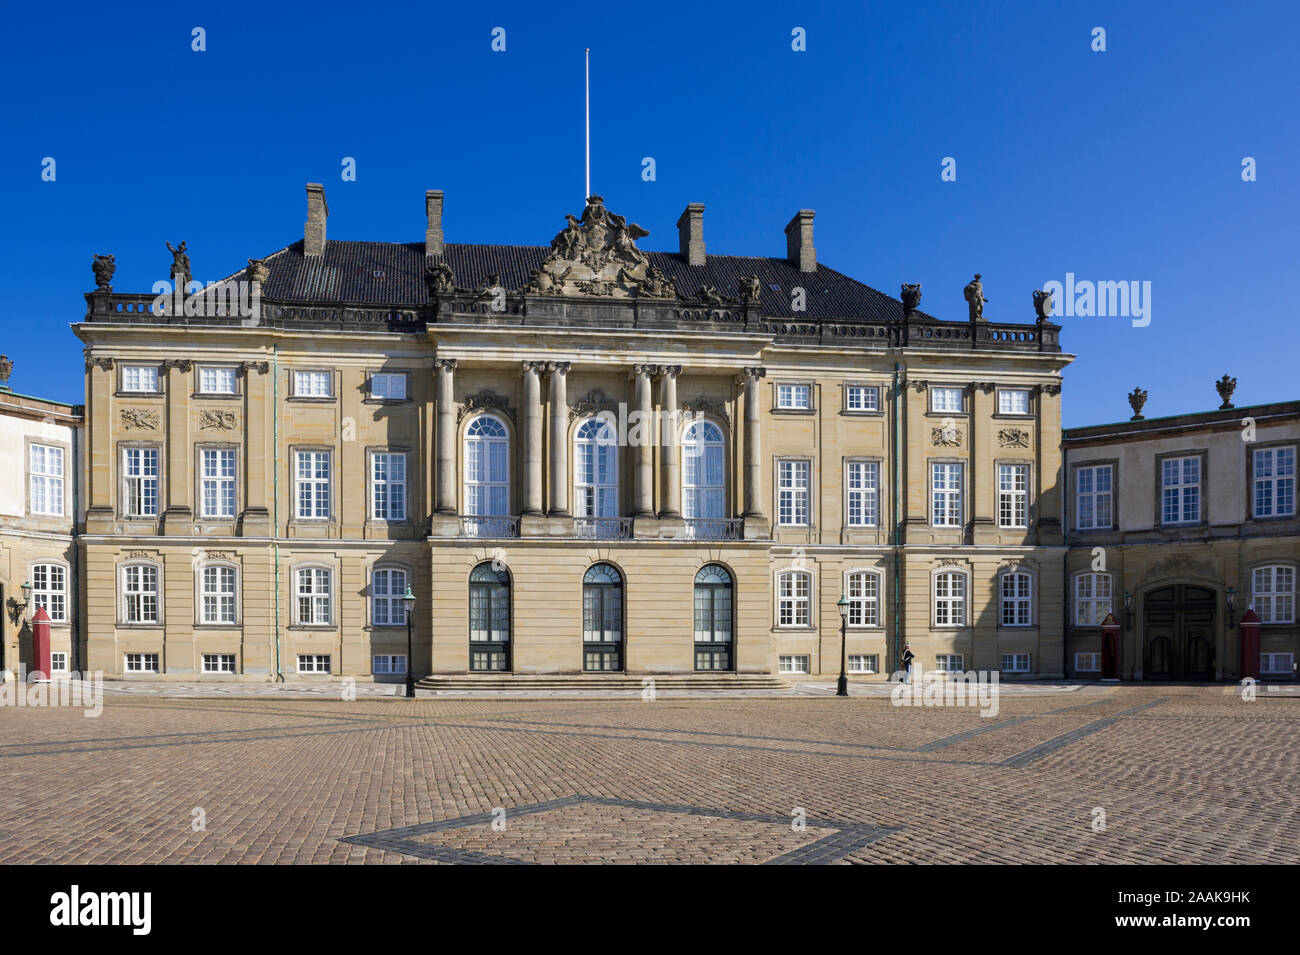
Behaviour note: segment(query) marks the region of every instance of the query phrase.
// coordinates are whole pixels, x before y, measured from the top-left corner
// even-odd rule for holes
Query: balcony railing
[[[575,536],[581,539],[604,540],[627,540],[632,538],[632,518],[606,518],[574,517]]]
[[[685,530],[685,538],[695,540],[718,540],[731,541],[743,539],[743,521],[739,519],[708,519],[688,518],[684,520]]]
[[[460,519],[463,536],[473,538],[489,538],[494,539],[519,537],[519,517],[482,516],[462,515]]]

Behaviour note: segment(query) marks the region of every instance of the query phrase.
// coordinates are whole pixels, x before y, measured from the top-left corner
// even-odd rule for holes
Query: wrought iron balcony
[[[574,518],[575,536],[581,539],[606,540],[627,540],[632,538],[632,518],[580,517]]]
[[[466,537],[496,539],[520,537],[519,517],[460,515],[462,535]]]
[[[688,518],[684,520],[685,530],[685,538],[693,540],[716,540],[733,541],[743,539],[743,519],[710,519]]]

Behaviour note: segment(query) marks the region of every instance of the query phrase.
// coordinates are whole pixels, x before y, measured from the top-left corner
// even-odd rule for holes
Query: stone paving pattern
[[[998,716],[984,719],[972,708],[899,708],[880,698],[636,700],[169,699],[110,694],[101,717],[87,720],[78,709],[0,708],[0,788],[0,863],[313,863],[432,864],[449,861],[585,862],[1128,863],[1300,863],[1300,701],[1283,697],[1245,702],[1219,687],[1120,686],[1085,694],[1004,696]],[[398,850],[389,831],[411,827],[410,843],[435,848],[431,857]],[[798,807],[806,813],[809,828],[796,832],[787,822]],[[491,829],[490,813],[505,808],[505,831]],[[1106,811],[1105,831],[1092,830],[1094,807]],[[192,830],[195,808],[205,810],[206,829]]]

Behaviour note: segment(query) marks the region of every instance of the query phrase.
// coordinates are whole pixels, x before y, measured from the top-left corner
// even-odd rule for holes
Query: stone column
[[[88,504],[86,516],[87,533],[112,533],[114,516],[113,489],[117,468],[113,459],[112,424],[114,381],[114,359],[101,357],[87,357],[85,361],[86,375],[86,428],[88,463],[86,471]]]
[[[760,380],[766,376],[766,369],[761,367],[747,367],[742,370],[745,406],[744,457],[745,474],[744,497],[744,517],[749,520],[763,521],[767,519],[761,497],[762,477]]]
[[[457,359],[435,359],[437,378],[437,499],[436,513],[443,515],[457,515],[456,475],[456,410],[454,396],[454,372],[457,366]]]
[[[549,378],[550,430],[550,488],[549,517],[568,517],[570,513],[568,506],[569,501],[567,414],[568,410],[566,384],[570,362],[549,362],[547,366]]]
[[[639,432],[641,439],[635,447],[636,470],[634,518],[655,518],[653,495],[653,417],[651,376],[658,369],[652,365],[635,365],[633,372],[635,383],[635,410],[639,413],[640,427]]]
[[[679,364],[660,367],[660,402],[663,419],[659,430],[662,464],[662,507],[660,517],[666,519],[680,518],[680,436],[677,431],[680,417],[677,396],[677,377],[682,372]]]
[[[540,390],[540,377],[546,363],[526,361],[521,364],[524,380],[524,439],[523,450],[525,478],[523,516],[536,516],[542,514],[543,494],[542,447],[542,412]]]
[[[274,449],[268,448],[266,424],[270,401],[265,383],[270,366],[268,362],[244,361],[240,367],[244,383],[244,466],[245,484],[244,505],[239,524],[241,536],[266,536],[270,530],[267,502],[267,464],[274,460]]]
[[[162,533],[166,535],[191,534],[194,511],[190,504],[192,494],[190,457],[194,450],[189,441],[189,396],[192,384],[187,380],[193,369],[193,360],[170,359],[163,362],[162,366],[166,381],[166,402],[163,457],[166,465],[166,507],[162,514]]]

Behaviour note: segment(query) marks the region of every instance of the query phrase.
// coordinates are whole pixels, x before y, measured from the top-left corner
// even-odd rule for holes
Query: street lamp
[[[1229,629],[1235,629],[1235,624],[1233,617],[1236,591],[1234,587],[1229,586],[1226,591],[1226,605],[1228,613],[1228,618],[1227,623]]]
[[[10,616],[12,621],[15,626],[19,626],[22,621],[23,615],[30,603],[32,588],[30,581],[25,581],[21,586],[23,597],[22,603],[11,597],[9,598]]]
[[[848,683],[846,669],[846,635],[849,604],[843,593],[836,605],[841,617],[841,667],[837,690],[837,696],[848,697]]]
[[[1132,615],[1131,610],[1133,599],[1132,593],[1126,591],[1123,595],[1123,603],[1125,614],[1125,631],[1131,631],[1132,627]]]
[[[405,608],[408,634],[408,651],[406,663],[406,697],[415,698],[415,689],[413,673],[413,649],[412,626],[412,614],[416,599],[408,583],[405,594],[401,598]]]

